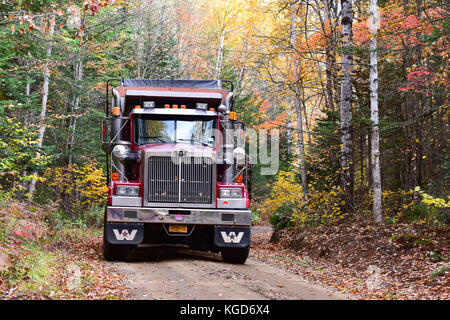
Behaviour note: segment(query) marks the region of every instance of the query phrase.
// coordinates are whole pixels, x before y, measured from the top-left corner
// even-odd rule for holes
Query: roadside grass
[[[276,255],[271,256],[269,257],[275,260],[281,260],[292,264],[297,265],[303,268],[308,268],[319,269],[315,267],[314,266],[313,261],[307,258],[301,259],[296,259],[288,257]]]
[[[83,228],[79,227],[70,226],[54,230],[51,238],[49,241],[52,243],[63,243],[75,241],[78,239],[83,239],[88,238],[97,237],[102,235],[102,230],[98,229]]]
[[[17,254],[20,255],[13,258],[13,265],[6,274],[5,277],[9,287],[18,292],[41,292],[44,294],[48,294],[59,291],[52,281],[52,276],[58,272],[59,266],[57,256],[52,252],[46,250],[38,244],[33,242],[29,242],[17,249]]]

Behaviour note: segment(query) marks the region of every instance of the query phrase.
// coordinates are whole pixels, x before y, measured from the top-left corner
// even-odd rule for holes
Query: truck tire
[[[221,251],[221,255],[224,262],[234,264],[244,264],[248,258],[250,246],[246,246],[248,247],[240,248],[230,247],[222,248]]]
[[[106,207],[105,205],[104,220],[103,245],[103,255],[105,260],[110,261],[121,261],[126,259],[128,254],[128,245],[125,245],[111,244],[107,241],[106,228]]]
[[[107,241],[106,234],[104,231],[103,240],[103,255],[105,260],[110,261],[122,261],[126,259],[128,254],[128,245],[125,245],[111,244]]]

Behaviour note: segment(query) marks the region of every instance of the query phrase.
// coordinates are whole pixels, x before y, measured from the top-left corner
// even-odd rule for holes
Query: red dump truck
[[[243,123],[238,121],[233,108],[233,84],[225,80],[178,80],[124,79],[108,79],[106,86],[106,116],[102,122],[102,147],[106,154],[108,181],[108,200],[105,211],[103,249],[105,260],[124,260],[132,248],[151,245],[183,245],[192,249],[220,253],[225,262],[243,264],[249,255],[251,218],[249,188],[249,162],[245,150],[245,129]],[[230,92],[222,86],[231,87]],[[114,82],[119,86],[113,87]]]

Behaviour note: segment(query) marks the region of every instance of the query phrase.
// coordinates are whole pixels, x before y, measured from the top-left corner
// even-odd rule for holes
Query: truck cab
[[[107,82],[106,118],[102,120],[102,147],[106,154],[108,182],[108,200],[105,211],[104,225],[103,252],[106,260],[124,260],[130,250],[139,246],[158,245],[181,245],[197,250],[220,252],[224,262],[244,264],[249,254],[251,217],[248,173],[249,163],[245,150],[245,128],[233,110],[233,93],[222,87],[230,83],[223,80],[165,80],[143,79],[112,79]],[[114,82],[119,84],[110,90],[109,84]]]

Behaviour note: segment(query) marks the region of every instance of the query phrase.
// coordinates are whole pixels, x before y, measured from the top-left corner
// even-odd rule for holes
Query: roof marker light
[[[196,103],[196,108],[200,110],[207,110],[208,105],[206,104],[208,103]]]
[[[155,108],[155,102],[153,101],[144,101],[143,103],[143,107],[146,108]]]

